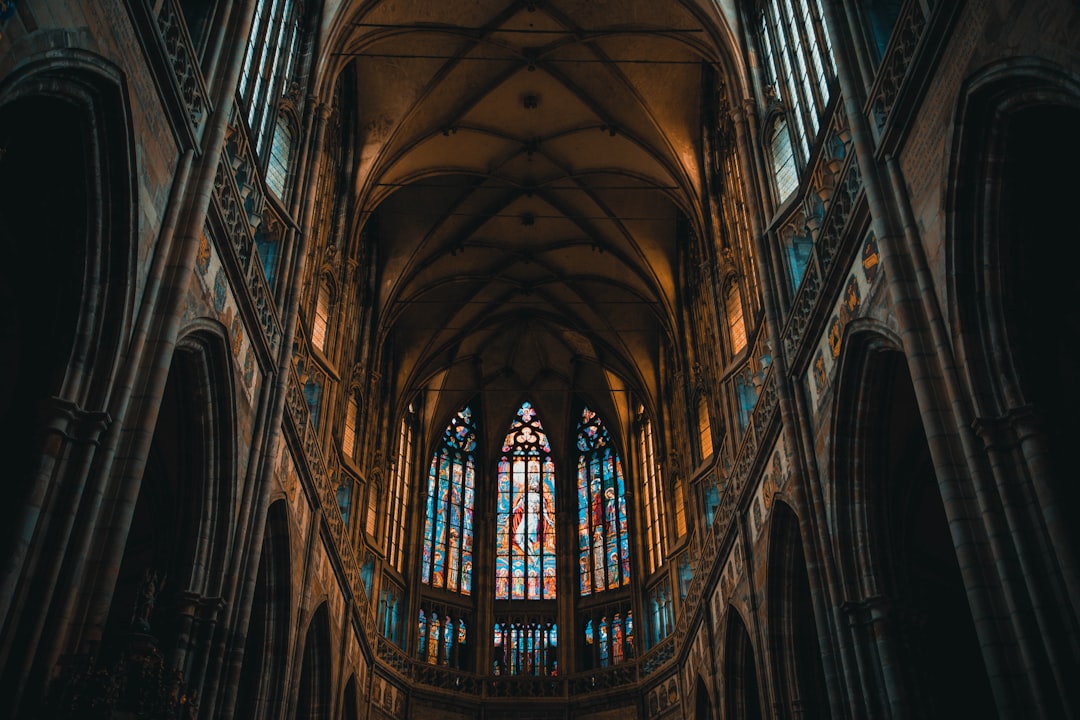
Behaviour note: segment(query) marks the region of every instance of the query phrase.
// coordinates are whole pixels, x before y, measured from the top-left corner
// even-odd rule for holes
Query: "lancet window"
[[[555,471],[547,436],[532,405],[526,401],[520,407],[503,444],[497,472],[495,580],[495,599],[500,600],[529,600],[554,599],[556,594]]]
[[[609,433],[597,414],[585,407],[577,427],[578,469],[578,519],[580,594],[584,596],[596,592],[621,587],[629,582],[630,568],[625,490],[620,458],[611,444]]]
[[[434,453],[429,470],[427,497],[422,544],[422,580],[425,584],[470,595],[472,587],[473,549],[473,511],[476,480],[476,428],[471,410],[467,406],[453,418],[445,430],[441,443]]]

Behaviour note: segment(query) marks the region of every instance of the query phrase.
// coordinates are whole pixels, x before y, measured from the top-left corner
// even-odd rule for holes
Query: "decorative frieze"
[[[338,569],[354,599],[364,633],[373,646],[376,642],[375,620],[372,615],[371,604],[361,578],[360,565],[339,508],[337,501],[336,489],[332,483],[316,432],[312,424],[308,407],[298,378],[293,372],[285,400],[289,419],[304,451],[300,460],[302,474],[311,481],[325,525],[337,555]]]
[[[160,6],[157,10],[156,18],[157,24],[168,60],[188,113],[192,129],[198,131],[209,113],[210,107],[207,91],[196,53],[183,16],[175,0],[160,0]]]
[[[223,153],[215,174],[214,196],[221,221],[234,260],[242,276],[243,284],[247,291],[258,323],[271,353],[275,354],[281,339],[282,331],[277,315],[277,310],[256,250],[251,226],[247,215],[243,208],[231,170],[227,153]]]
[[[872,125],[880,135],[887,125],[892,110],[896,102],[912,61],[915,56],[927,25],[927,19],[923,12],[922,3],[917,0],[908,0],[897,19],[887,48],[868,98],[867,113]]]

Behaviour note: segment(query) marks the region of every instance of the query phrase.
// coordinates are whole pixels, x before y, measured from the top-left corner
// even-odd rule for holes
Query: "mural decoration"
[[[307,519],[310,510],[301,485],[295,462],[284,440],[280,437],[277,446],[277,460],[275,474],[279,484],[285,492],[290,510],[289,515],[299,535],[301,542],[306,538],[306,531],[308,526]]]
[[[744,574],[744,558],[740,540],[736,540],[728,555],[713,593],[712,602],[714,630],[718,635],[728,607],[733,601],[734,591]]]
[[[791,474],[791,463],[787,451],[785,436],[780,434],[772,451],[770,458],[755,490],[751,505],[751,524],[752,536],[756,540],[760,537],[770,514],[776,494],[782,490]]]
[[[816,409],[819,402],[831,385],[832,375],[841,352],[845,327],[862,312],[863,304],[879,274],[880,268],[880,257],[876,239],[872,231],[866,237],[859,257],[853,265],[841,296],[828,323],[825,335],[821,342],[808,372],[807,383],[812,390],[810,394]]]
[[[204,232],[201,237],[196,257],[196,274],[204,295],[213,311],[213,317],[225,327],[229,337],[230,350],[235,362],[235,367],[240,368],[242,382],[239,383],[249,403],[253,402],[261,377],[256,371],[256,360],[254,350],[247,335],[235,296],[229,285],[226,271],[208,235]]]

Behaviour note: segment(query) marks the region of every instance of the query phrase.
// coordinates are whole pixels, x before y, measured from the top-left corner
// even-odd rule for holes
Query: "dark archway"
[[[703,679],[699,676],[695,684],[694,715],[695,720],[713,720],[714,716],[712,705],[712,701],[707,687]]]
[[[349,679],[346,685],[342,705],[341,720],[359,720],[359,716],[358,689],[355,675],[349,677]]]
[[[1020,388],[1025,401],[1036,409],[1046,433],[1055,494],[1053,512],[1070,517],[1080,505],[1080,486],[1077,482],[1072,448],[1080,434],[1080,383],[1074,341],[1080,334],[1080,315],[1075,310],[1074,273],[1080,261],[1080,237],[1071,206],[1080,195],[1080,175],[1060,172],[1061,167],[1077,167],[1080,162],[1080,109],[1057,106],[1041,106],[1017,111],[1008,121],[1001,204],[1000,268],[1004,275],[1002,285],[1007,304],[1006,323],[1009,347],[1014,349]],[[1065,522],[1074,558],[1080,555],[1080,523]]]
[[[1072,519],[1080,496],[1070,455],[1080,424],[1075,412],[1080,392],[1071,340],[1080,326],[1072,307],[1072,270],[1080,259],[1070,209],[1080,187],[1080,179],[1058,170],[1080,160],[1080,141],[1072,129],[1080,119],[1080,84],[1073,73],[1041,58],[1021,57],[990,64],[971,75],[961,93],[949,181],[949,280],[955,297],[953,321],[962,373],[972,394],[974,418],[994,485],[986,489],[1005,512],[986,519],[998,544],[1000,584],[1017,608],[1011,619],[1014,637],[1024,638],[1029,690],[1012,701],[1022,704],[1033,701],[1051,715],[1075,713],[1078,701],[1074,680],[1080,666],[1080,627],[1077,623],[1080,592],[1080,530]],[[1005,694],[1007,685],[997,680],[1010,660],[997,650],[1001,643],[991,625],[979,624],[997,689]],[[1015,563],[1004,558],[1015,551]]]
[[[295,720],[328,720],[331,716],[331,667],[329,624],[327,607],[324,603],[317,609],[310,622],[305,638],[297,694]]]
[[[291,563],[286,500],[278,500],[269,509],[249,619],[235,707],[236,717],[279,717],[288,651],[288,630],[290,622],[291,588]]]
[[[88,150],[80,116],[64,101],[47,97],[33,97],[6,105],[0,111],[0,244],[5,262],[0,263],[0,328],[6,349],[0,356],[0,419],[5,430],[0,435],[0,448],[12,482],[7,483],[8,500],[0,504],[0,524],[8,548],[8,536],[17,525],[14,518],[26,500],[39,452],[39,427],[35,420],[41,404],[60,392],[71,353],[80,309],[88,231]]]
[[[733,608],[729,607],[724,655],[724,696],[725,718],[729,720],[760,720],[762,716],[754,649],[748,632],[738,612]]]
[[[770,647],[782,708],[780,717],[826,718],[830,716],[826,684],[818,632],[813,609],[811,592],[797,516],[786,504],[777,502],[774,511],[769,551],[768,580],[768,630]]]
[[[0,272],[0,324],[5,350],[0,361],[0,451],[5,459],[5,500],[0,511],[0,608],[0,653],[7,661],[0,674],[8,706],[19,707],[24,689],[28,708],[39,702],[74,622],[71,608],[85,553],[78,524],[97,512],[82,505],[89,484],[96,484],[91,467],[110,419],[106,413],[122,333],[129,318],[135,197],[131,124],[123,74],[104,59],[76,50],[55,48],[45,56],[26,57],[0,85],[0,246],[5,256]]]
[[[114,590],[102,644],[102,661],[113,662],[128,649],[133,634],[151,637],[166,660],[167,671],[177,670],[192,678],[197,674],[191,663],[201,664],[205,647],[199,646],[194,631],[202,612],[201,598],[218,591],[228,537],[232,503],[232,487],[225,480],[231,478],[233,425],[230,374],[224,339],[209,331],[200,331],[181,340],[174,355],[162,399]]]
[[[945,512],[907,365],[900,352],[880,353],[866,379],[876,393],[863,420],[865,436],[862,482],[872,484],[871,544],[875,565],[888,605],[896,641],[899,671],[907,690],[907,703],[913,716],[928,718],[996,717],[995,708]]]

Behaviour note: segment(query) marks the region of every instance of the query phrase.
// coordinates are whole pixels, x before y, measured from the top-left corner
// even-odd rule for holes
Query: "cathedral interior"
[[[0,322],[5,340],[0,386],[5,497],[0,507],[0,717],[95,719],[547,720],[1080,717],[1080,526],[1067,518],[1080,497],[1068,448],[1080,433],[1079,316],[1070,290],[1080,234],[1067,209],[1080,195],[1080,3],[1060,0],[0,0]]]

